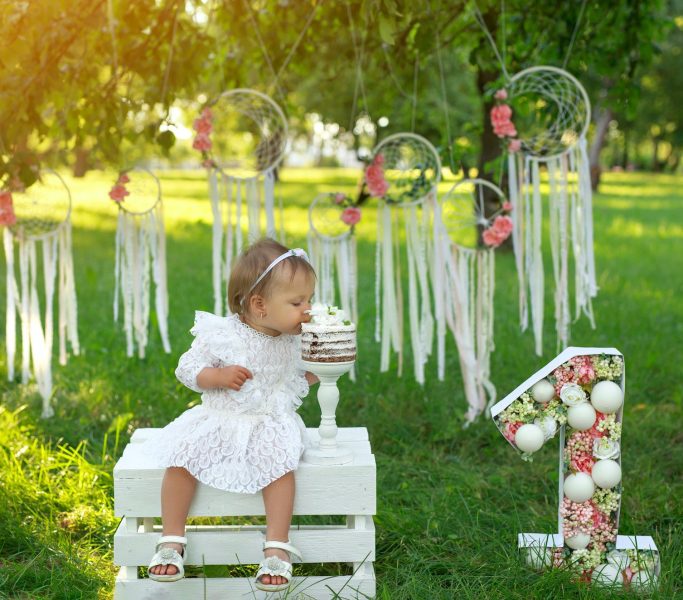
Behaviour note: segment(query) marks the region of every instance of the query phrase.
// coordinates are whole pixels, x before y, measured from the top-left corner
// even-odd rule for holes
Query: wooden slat
[[[265,527],[255,526],[192,526],[187,528],[186,534],[188,539],[186,565],[258,564],[263,558],[262,544],[265,540]],[[355,562],[375,561],[375,531],[370,518],[370,526],[365,529],[350,529],[343,525],[321,526],[304,526],[290,530],[290,542],[301,551],[304,563]],[[127,532],[121,524],[114,537],[114,563],[118,565],[147,566],[154,552],[161,531],[145,533],[141,526],[138,533]]]
[[[115,600],[138,600],[142,599],[167,600],[221,600],[247,598],[251,600],[280,600],[286,598],[313,598],[317,600],[328,600],[334,598],[340,600],[357,600],[374,597],[376,587],[374,571],[371,567],[366,572],[373,573],[370,577],[366,575],[354,577],[346,576],[326,577],[322,576],[300,577],[294,578],[288,592],[270,593],[261,592],[254,589],[254,578],[188,578],[172,583],[160,583],[148,579],[128,580],[117,578],[115,588]]]

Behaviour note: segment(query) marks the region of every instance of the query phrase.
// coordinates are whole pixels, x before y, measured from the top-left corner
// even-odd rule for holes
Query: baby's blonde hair
[[[290,281],[299,267],[304,268],[307,274],[315,278],[315,272],[307,260],[298,256],[290,256],[274,267],[251,291],[251,287],[258,278],[277,257],[287,252],[290,249],[270,238],[263,238],[250,246],[239,256],[231,272],[228,287],[228,300],[229,308],[232,313],[243,314],[248,311],[250,298],[257,295],[267,298],[275,285],[287,269],[290,269]]]

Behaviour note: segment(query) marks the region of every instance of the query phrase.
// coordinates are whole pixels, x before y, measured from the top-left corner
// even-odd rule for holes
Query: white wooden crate
[[[375,534],[372,516],[376,510],[376,470],[366,428],[339,428],[338,444],[353,450],[354,460],[346,465],[313,465],[302,461],[296,473],[295,515],[328,515],[345,517],[345,524],[292,526],[290,541],[302,551],[304,563],[348,563],[353,566],[353,576],[295,577],[288,593],[267,594],[254,589],[254,578],[189,578],[173,583],[161,583],[138,577],[138,566],[147,566],[161,533],[160,527],[153,525],[154,517],[161,517],[160,488],[164,470],[156,467],[142,451],[139,443],[156,434],[154,429],[137,429],[114,469],[115,514],[123,518],[114,538],[114,563],[121,566],[116,582],[115,600],[166,598],[170,600],[265,598],[372,598],[375,594]],[[265,539],[265,526],[224,526],[189,526],[186,565],[218,565],[255,564],[262,560],[262,543]],[[260,516],[265,513],[261,494],[239,494],[223,492],[199,483],[189,516],[223,517]],[[317,443],[317,429],[308,429],[309,437]]]

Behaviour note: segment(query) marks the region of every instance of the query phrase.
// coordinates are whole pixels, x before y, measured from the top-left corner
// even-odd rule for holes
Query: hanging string
[[[567,66],[573,47],[580,25],[584,12],[586,4],[586,0],[583,0],[577,20],[563,64],[563,69],[566,70]]]
[[[416,55],[414,68],[413,87],[413,102],[411,120],[411,132],[415,133],[415,125],[417,102],[417,85],[418,81],[419,61],[419,50],[417,50]]]
[[[436,51],[439,69],[440,81],[442,96],[442,102],[444,113],[446,126],[447,144],[449,163],[452,175],[456,173],[456,169],[453,161],[452,140],[451,136],[450,119],[448,113],[448,102],[447,100],[445,78],[441,50],[440,33],[437,25],[436,32]]]
[[[506,54],[506,29],[505,8],[505,4],[504,0],[501,0],[501,16],[502,42],[502,61],[503,65],[507,65]]]
[[[487,38],[500,64],[501,68],[506,80],[510,81],[510,77],[508,73],[503,59],[500,54],[493,38],[485,22],[482,14],[477,4],[476,0],[473,0],[473,3],[475,11],[474,15],[477,22]]]
[[[323,4],[324,0],[320,0],[319,2],[314,4],[312,11],[311,11],[302,31],[299,36],[276,75],[276,83],[288,65],[300,43],[302,40],[312,21],[318,6]]]
[[[162,86],[161,97],[161,104],[165,106],[167,94],[169,78],[173,59],[174,45],[176,35],[178,16],[181,5],[181,1],[176,4],[176,9],[174,14],[168,57]],[[167,114],[170,109],[167,105]]]
[[[358,37],[357,32],[352,15],[349,2],[347,0],[346,5],[347,13],[349,21],[351,37],[354,49],[354,53],[356,61],[356,91],[354,95],[354,102],[352,108],[350,131],[353,129],[353,120],[355,116],[355,111],[357,99],[357,90],[360,89],[364,105],[364,109],[369,118],[372,120],[368,106],[363,75],[362,64],[364,59],[365,45],[367,38],[367,29],[361,41],[362,42],[360,50],[358,46]]]
[[[271,85],[275,86],[280,97],[284,104],[285,96],[278,82],[278,77],[267,49],[262,39],[258,25],[253,13],[249,0],[244,0],[245,5],[257,38],[258,43],[274,79]]]

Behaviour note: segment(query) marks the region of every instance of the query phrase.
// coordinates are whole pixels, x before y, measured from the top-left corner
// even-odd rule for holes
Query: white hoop
[[[335,241],[348,238],[351,234],[351,227],[345,224],[341,219],[341,214],[344,209],[340,206],[333,204],[334,192],[318,194],[310,204],[308,212],[308,217],[310,229],[318,236],[330,241]],[[332,224],[337,225],[336,220],[344,230],[341,234],[332,235],[324,232],[323,227],[327,224]],[[326,219],[327,214],[333,211],[339,212],[335,220]],[[333,203],[329,206],[322,206],[325,199]]]
[[[524,153],[547,160],[563,154],[569,149],[576,144],[579,138],[584,137],[590,124],[591,112],[590,100],[582,84],[570,73],[560,68],[551,66],[536,66],[525,69],[516,74],[511,78],[507,88],[511,99],[530,91],[543,97],[557,106],[559,114],[548,130],[545,138],[538,134],[526,139],[521,131],[519,135]],[[574,89],[570,91],[567,97],[558,94],[547,82],[557,81],[565,80],[565,92],[569,89],[566,84],[570,83]],[[525,87],[526,79],[533,80],[538,79],[543,82],[529,88]],[[569,138],[576,139],[566,139],[566,133],[572,129],[569,125],[576,125],[575,130]],[[561,120],[570,118],[568,126],[562,125]],[[520,122],[515,121],[515,125],[519,131]],[[548,143],[552,144],[546,153],[545,149]],[[542,74],[537,79],[535,74]]]
[[[231,165],[218,165],[223,171],[238,170],[236,171],[252,170],[256,173],[264,173],[275,168],[284,159],[288,136],[288,127],[287,120],[280,106],[267,95],[252,89],[244,88],[236,88],[222,93],[210,106],[214,114],[219,113],[221,104],[225,104],[238,113],[250,119],[256,124],[262,141],[266,140],[265,150],[266,154],[265,164],[259,163],[264,157],[258,155],[258,146],[252,158],[256,166],[247,167],[239,163]],[[214,123],[214,145],[216,143]],[[211,153],[216,159],[216,152]]]
[[[131,201],[134,197],[135,189],[133,185],[134,181],[133,177],[130,177],[130,182],[126,185],[130,195],[125,198],[122,202],[118,203],[119,209],[128,214],[135,216],[142,216],[154,210],[161,200],[161,190],[160,181],[152,171],[145,167],[140,166],[136,166],[128,170],[124,171],[124,173],[129,174],[137,172],[141,172],[150,175],[156,185],[156,197],[150,207],[140,211],[132,210],[129,208]]]

